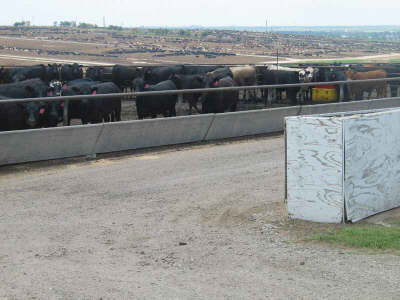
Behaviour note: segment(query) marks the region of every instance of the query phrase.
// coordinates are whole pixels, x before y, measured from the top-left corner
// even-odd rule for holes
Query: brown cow
[[[382,81],[382,82],[353,83],[348,84],[349,95],[351,100],[363,100],[363,91],[369,92],[369,98],[370,98],[372,91],[376,90],[377,94],[377,98],[382,98],[386,97],[387,87],[387,82]],[[346,72],[347,80],[361,80],[372,79],[387,78],[387,72],[383,70],[378,70],[366,72],[357,72],[350,70]]]
[[[239,87],[240,86],[253,86],[257,84],[256,75],[256,69],[254,66],[246,65],[248,66],[230,67],[230,71],[231,71],[233,75],[233,79]],[[255,98],[255,90],[250,90],[248,91],[244,91],[244,98],[247,98],[251,97]]]

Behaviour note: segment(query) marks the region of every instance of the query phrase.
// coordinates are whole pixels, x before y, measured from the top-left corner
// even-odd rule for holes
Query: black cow
[[[138,119],[142,119],[146,117],[156,118],[160,114],[165,117],[169,117],[176,116],[176,111],[175,107],[178,99],[177,95],[165,95],[163,96],[137,96],[136,101],[136,107],[137,111]],[[136,78],[133,82],[133,86],[136,92],[151,91],[177,90],[175,83],[171,80],[163,81],[155,85],[150,85],[146,84],[143,78]]]
[[[326,68],[321,70],[318,79],[319,82],[344,81],[347,81],[347,77],[345,73],[346,69],[342,68]],[[346,83],[343,87],[343,99],[346,101],[350,99],[348,86]],[[337,93],[338,101],[341,97],[341,92],[340,85],[335,85],[336,93]]]
[[[153,85],[159,83],[163,81],[168,81],[172,74],[183,74],[184,68],[183,66],[163,66],[159,67],[146,67],[144,70],[144,80],[146,83],[153,84]]]
[[[94,81],[106,82],[107,81],[112,81],[112,77],[113,67],[108,67],[94,66],[92,67],[88,67],[85,73],[85,77]]]
[[[68,82],[63,85],[63,89],[65,89],[65,87],[68,87],[78,85],[91,85],[99,83],[102,83],[99,81],[95,81],[89,78],[81,78],[83,79],[78,79],[72,80]]]
[[[209,72],[211,72],[220,67],[216,65],[205,66],[201,66],[185,65],[183,67],[183,74],[186,75],[196,75],[205,74]]]
[[[90,100],[86,99],[79,100],[69,101],[68,108],[68,116],[67,125],[70,125],[71,119],[80,119],[82,124],[85,124],[89,123],[89,101]],[[88,95],[91,94],[91,90],[95,82],[88,80],[78,80],[68,83],[63,86],[62,95],[63,96]]]
[[[8,84],[4,84],[0,85],[0,95],[7,98],[29,98],[44,97],[46,93],[47,87],[40,79],[33,79],[20,82]],[[7,105],[6,110],[20,111],[19,116],[13,116],[17,118],[23,117],[24,122],[24,128],[36,128],[43,127],[45,123],[46,104],[43,102],[26,102],[28,103],[18,104],[19,108],[14,107],[16,106]]]
[[[71,120],[77,118],[81,120],[82,124],[107,122],[112,121],[121,121],[121,99],[86,99],[69,101],[68,114],[68,126]],[[119,93],[120,89],[114,83],[108,82],[106,83],[98,82],[86,79],[78,79],[70,82],[64,85],[62,95],[65,96],[100,94],[115,93]]]
[[[208,81],[211,82],[221,80],[222,78],[229,77],[233,78],[234,77],[232,72],[230,68],[228,67],[220,67],[222,68],[218,68],[211,72],[208,72],[207,75]]]
[[[40,65],[31,66],[23,67],[17,67],[9,69],[8,78],[13,82],[17,82],[37,78],[41,79],[42,81],[49,82],[59,78],[59,70],[57,64],[49,65],[46,66],[42,64]]]
[[[1,104],[1,100],[9,99],[9,97],[0,96],[0,132],[1,131],[21,130],[26,128],[24,117],[24,110],[23,105],[12,103],[7,103]]]
[[[60,72],[61,77],[60,79],[64,82],[70,81],[83,78],[83,74],[82,65],[80,65],[76,63],[72,64],[66,64],[62,65]]]
[[[121,98],[114,98],[108,99],[93,99],[89,101],[89,118],[91,123],[97,123],[102,121],[107,122],[121,121]],[[91,94],[103,94],[120,93],[121,91],[117,85],[111,82],[101,83],[93,85],[91,89]]]
[[[46,68],[45,66],[41,64],[41,65],[30,66],[26,67],[16,67],[9,70],[9,76],[11,77],[11,81],[14,82],[18,82],[34,78],[39,78],[44,81],[46,73]]]
[[[122,90],[125,88],[131,87],[132,83],[135,78],[140,77],[142,76],[141,69],[136,67],[127,66],[119,65],[115,65],[112,70],[112,81]]]
[[[228,110],[232,112],[236,110],[239,97],[239,91],[225,91],[223,92],[219,92],[205,93],[202,98],[202,113],[222,113]],[[221,78],[215,74],[208,73],[206,80],[206,88],[232,87],[236,86],[236,84],[232,77],[228,76]]]
[[[46,66],[46,75],[44,79],[45,82],[50,82],[54,80],[60,81],[59,80],[61,79],[60,66],[56,64],[48,64],[48,66]]]
[[[45,96],[46,94],[47,87],[45,83],[39,79],[32,79],[15,83],[3,84],[0,85],[0,95],[7,97],[14,98],[32,98]]]
[[[1,67],[0,70],[0,84],[10,83],[11,82],[10,73],[9,75],[9,70],[3,67]]]
[[[57,127],[59,123],[63,121],[63,113],[64,103],[61,101],[52,101],[46,103],[45,106],[44,127]],[[57,92],[55,88],[53,87],[49,87],[47,91],[47,95],[48,97],[52,97],[57,96]]]
[[[275,70],[266,68],[262,68],[264,69],[259,70],[259,78],[262,85],[286,84],[295,84],[300,82],[299,78],[299,74],[297,71],[279,70]],[[289,100],[292,105],[297,105],[297,95],[300,90],[300,87],[292,87],[290,88],[286,88],[287,99]],[[277,89],[277,93],[281,93],[283,89]]]
[[[175,84],[178,89],[197,89],[204,88],[206,83],[204,76],[198,75],[186,75],[174,74],[170,78]],[[193,107],[199,114],[200,112],[197,106],[197,102],[198,103],[202,94],[200,93],[193,94],[184,94],[183,97],[184,101],[187,101],[189,105],[189,113],[191,116]]]

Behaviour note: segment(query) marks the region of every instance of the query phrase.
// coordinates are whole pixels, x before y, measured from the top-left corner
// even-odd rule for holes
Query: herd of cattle
[[[385,82],[362,83],[350,82],[359,79],[373,79],[399,76],[400,69],[399,65],[388,65],[384,67],[364,66],[350,69],[346,67],[315,67],[293,68],[270,66],[240,66],[236,67],[181,65],[174,66],[136,67],[117,65],[110,67],[92,67],[86,68],[77,64],[60,65],[59,64],[9,68],[0,68],[0,131],[53,127],[64,121],[64,101],[13,103],[1,103],[2,99],[103,94],[118,93],[126,89],[132,89],[137,92],[228,87],[279,84],[291,84],[307,82],[322,82],[350,80],[346,88],[342,90],[345,99],[362,99],[364,92],[376,91],[378,97],[386,97],[387,86]],[[87,99],[69,101],[67,125],[73,119],[79,119],[82,124],[121,121],[121,98],[103,99]],[[183,95],[183,101],[188,103],[190,115],[194,109],[197,113],[219,113],[236,110],[239,99],[239,91],[226,91],[215,93],[206,92]],[[161,115],[165,117],[176,116],[177,95],[136,96],[136,111],[139,119]],[[276,89],[274,93],[275,101],[282,98],[282,92],[285,92],[287,101],[293,105],[310,101],[310,88],[291,87],[284,89]],[[255,91],[249,91],[242,96],[249,101],[257,97]],[[271,100],[270,90],[261,90],[261,98]]]

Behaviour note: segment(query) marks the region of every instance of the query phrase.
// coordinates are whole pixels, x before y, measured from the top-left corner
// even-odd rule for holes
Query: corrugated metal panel
[[[299,117],[286,118],[287,140],[287,202],[289,215],[293,218],[319,222],[339,223],[343,221],[344,204],[343,195],[343,141],[342,120],[337,118]]]
[[[369,216],[400,206],[400,111],[391,111],[387,112],[353,117],[344,120],[345,144],[345,197],[347,212],[347,219],[354,222]]]

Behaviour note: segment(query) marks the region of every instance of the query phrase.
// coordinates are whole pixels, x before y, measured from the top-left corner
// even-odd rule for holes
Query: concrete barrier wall
[[[208,134],[205,140],[212,140],[244,136],[270,133],[284,131],[284,118],[289,116],[321,114],[375,109],[396,107],[400,106],[400,99],[389,99],[372,100],[368,100],[353,102],[348,102],[325,104],[305,106],[288,107],[271,109],[248,111],[219,114],[216,115]]]
[[[284,118],[287,116],[295,116],[302,111],[299,107],[290,107],[288,108],[280,108],[264,110],[251,111],[217,114],[207,135],[206,140],[212,140],[244,136],[262,134],[282,131],[284,128]]]
[[[203,141],[213,121],[214,115],[203,115],[183,117],[145,120],[123,122],[117,123],[110,123],[104,124],[103,131],[98,141],[95,149],[95,153],[103,153],[152,147]]]
[[[203,141],[213,121],[215,115],[204,115],[159,119],[90,125],[53,128],[38,130],[28,130],[0,133],[0,165],[4,165],[27,162],[81,156],[92,155],[98,153],[103,153],[168,145]]]
[[[79,156],[92,154],[96,141],[101,133],[103,125],[99,125],[77,126],[54,128],[39,130],[27,130],[11,132],[4,132],[0,133],[0,165],[12,164],[26,162],[55,159]]]
[[[284,118],[290,116],[332,113],[395,107],[400,106],[400,99],[385,99],[353,102],[291,107],[229,113],[213,115],[201,115],[171,118],[109,123],[94,125],[65,127],[37,130],[30,130],[0,133],[0,165],[70,157],[159,146],[204,141],[277,132],[284,131]]]
[[[387,99],[372,100],[368,100],[349,102],[334,103],[330,104],[325,104],[309,106],[304,106],[300,114],[298,115],[308,115],[321,114],[341,112],[345,112],[365,110],[371,110],[385,108],[400,107],[400,99],[396,98],[385,98]]]

